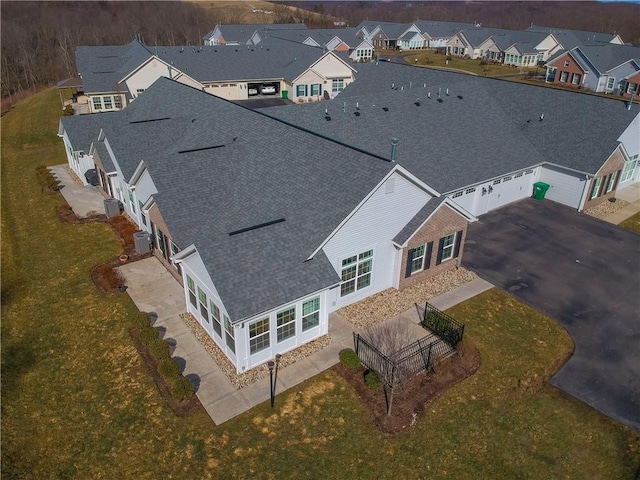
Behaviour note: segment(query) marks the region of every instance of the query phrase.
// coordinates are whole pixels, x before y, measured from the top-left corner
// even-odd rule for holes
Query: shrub
[[[149,326],[150,326],[150,318],[148,313],[146,312],[139,312],[139,313],[134,319],[134,323],[140,330],[144,329]]]
[[[170,358],[165,358],[167,359],[162,360],[158,366],[158,372],[164,377],[170,379],[176,379],[180,376],[181,370],[180,372],[180,367],[174,359]]]
[[[383,384],[380,378],[376,372],[372,370],[366,372],[364,380],[366,385],[370,388],[374,390],[382,390]]]
[[[43,165],[36,166],[36,174],[38,181],[43,189],[47,189],[53,191],[60,191],[60,182],[52,176],[50,172],[47,167]]]
[[[66,105],[63,111],[63,116],[70,116],[74,115],[73,105]]]
[[[339,353],[340,362],[347,368],[354,369],[360,367],[360,360],[356,353],[353,349],[347,348],[349,349],[342,349]]]
[[[186,400],[192,397],[195,392],[193,386],[191,382],[188,378],[183,377],[179,377],[173,382],[172,389],[172,394],[175,399],[181,401]]]
[[[123,280],[118,271],[114,269],[110,263],[106,263],[95,267],[93,274],[97,284],[107,293],[114,291],[122,284]]]
[[[169,358],[170,354],[170,347],[168,343],[164,340],[159,338],[155,338],[149,342],[148,347],[149,352],[154,358],[159,359],[165,359]]]
[[[139,335],[140,341],[143,345],[150,345],[152,341],[159,338],[159,331],[150,325],[149,326],[141,330]]]

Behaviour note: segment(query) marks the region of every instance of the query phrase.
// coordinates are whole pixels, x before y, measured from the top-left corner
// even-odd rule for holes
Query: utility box
[[[134,245],[136,253],[140,254],[144,254],[150,252],[150,237],[149,233],[145,231],[137,232],[133,234],[134,241]]]
[[[549,184],[542,182],[536,182],[533,186],[534,188],[533,193],[533,197],[537,200],[543,200],[545,197],[545,195],[550,186]]]
[[[120,214],[120,203],[118,199],[113,198],[109,198],[104,200],[104,207],[107,218],[111,218]]]

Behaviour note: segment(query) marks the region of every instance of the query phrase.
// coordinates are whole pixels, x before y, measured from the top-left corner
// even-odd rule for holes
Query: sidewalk
[[[629,202],[629,205],[606,217],[604,220],[610,223],[618,225],[625,220],[639,212],[640,212],[640,183],[635,183],[616,192],[616,199],[623,200]]]
[[[67,164],[61,164],[49,168],[50,172],[56,179],[60,181],[61,187],[60,192],[79,218],[88,217],[90,213],[94,212],[100,214],[104,213],[104,198],[97,187],[91,186],[81,186],[72,178],[67,169]]]
[[[217,364],[191,332],[179,315],[185,312],[185,301],[182,287],[155,257],[119,266],[127,287],[127,292],[140,310],[152,313],[157,317],[153,325],[161,331],[163,337],[173,346],[172,355],[183,368],[183,374],[194,383],[199,400],[214,422],[218,425],[270,399],[269,377],[264,378],[237,391]],[[338,363],[340,350],[353,347],[352,325],[341,315],[332,312],[329,316],[329,336],[331,341],[328,346],[291,365],[279,369],[276,392],[281,393],[310,378]],[[450,307],[489,289],[493,286],[480,278],[475,280],[431,300],[433,305],[442,310]],[[411,308],[397,317],[399,321],[418,323],[415,308]]]

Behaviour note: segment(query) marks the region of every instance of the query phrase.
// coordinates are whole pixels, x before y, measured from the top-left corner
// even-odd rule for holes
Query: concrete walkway
[[[191,332],[180,316],[185,310],[185,299],[182,287],[157,259],[153,257],[119,267],[127,286],[127,292],[140,310],[152,313],[156,316],[153,325],[161,331],[162,336],[173,346],[172,355],[183,368],[183,374],[196,385],[196,393],[202,405],[217,425],[245,412],[257,405],[268,400],[270,396],[269,378],[264,378],[237,391],[217,364]],[[338,363],[340,350],[353,347],[352,325],[336,312],[329,315],[329,330],[330,344],[321,350],[295,363],[280,369],[278,376],[277,393],[281,393],[310,378]],[[477,279],[430,301],[439,309],[445,309],[474,296],[492,287],[487,281]],[[397,318],[403,322],[409,322],[417,327],[418,319],[415,308],[411,308]]]
[[[104,198],[99,189],[91,185],[85,186],[81,186],[72,178],[67,169],[67,164],[61,164],[49,168],[49,170],[56,179],[59,180],[62,187],[60,191],[67,202],[79,218],[88,217],[90,213],[94,212],[100,214],[104,214]]]
[[[606,217],[604,220],[610,223],[618,225],[625,220],[639,212],[640,212],[640,182],[616,191],[616,199],[627,201],[629,204],[616,212]]]

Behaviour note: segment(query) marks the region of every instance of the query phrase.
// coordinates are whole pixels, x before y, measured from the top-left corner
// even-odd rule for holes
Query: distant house
[[[322,48],[327,50],[347,53],[350,59],[356,62],[359,62],[371,60],[373,56],[373,45],[367,40],[357,36],[358,28],[343,28],[341,29],[312,29],[297,31],[293,30],[285,31],[273,32],[272,37]]]
[[[625,94],[628,87],[627,78],[640,70],[640,48],[623,45],[602,44],[595,44],[578,46],[568,51],[559,52],[546,63],[547,70],[546,81],[552,83],[561,84],[583,88],[596,92],[619,94]]]
[[[470,23],[448,22],[441,22],[431,21],[417,20],[413,23],[421,32],[425,41],[425,48],[445,49],[449,40],[459,31],[465,29],[473,28],[475,25]]]
[[[295,23],[291,24],[231,24],[227,25],[219,24],[211,31],[206,34],[203,38],[203,44],[207,46],[227,45],[232,46],[237,46],[256,45],[269,36],[271,32],[285,31],[290,30],[307,30],[306,24],[301,23]]]

